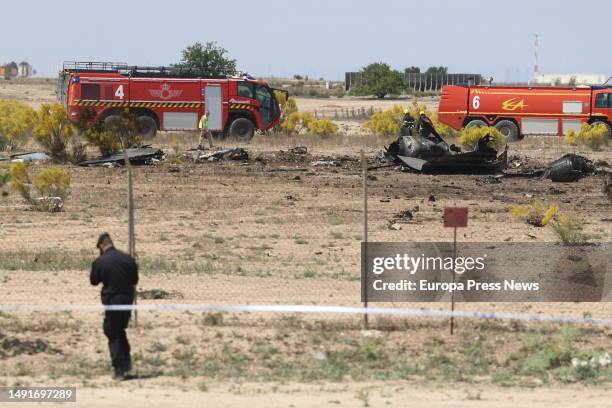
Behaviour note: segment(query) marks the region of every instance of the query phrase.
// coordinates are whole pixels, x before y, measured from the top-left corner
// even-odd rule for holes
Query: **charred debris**
[[[479,140],[474,150],[465,152],[455,145],[447,143],[436,131],[431,122],[426,117],[419,120],[416,125],[412,122],[405,120],[399,138],[385,147],[379,158],[380,165],[371,167],[371,169],[396,166],[402,171],[415,172],[434,175],[443,174],[479,174],[496,175],[485,178],[486,184],[496,184],[501,178],[510,177],[547,178],[554,182],[567,182],[576,181],[584,177],[608,171],[598,167],[590,160],[582,156],[574,154],[567,154],[545,166],[533,165],[528,159],[515,156],[509,157],[507,144],[502,152],[494,148],[492,136],[488,135]]]

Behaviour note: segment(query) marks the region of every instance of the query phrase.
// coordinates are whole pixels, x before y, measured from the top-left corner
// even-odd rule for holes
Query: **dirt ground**
[[[349,111],[362,109],[385,110],[397,105],[406,106],[410,105],[413,100],[409,98],[385,99],[354,97],[334,98],[320,99],[314,98],[296,97],[296,102],[300,110],[310,112],[316,112],[321,114],[326,117],[333,117],[335,113],[340,114],[341,111]],[[424,97],[419,99],[419,102],[427,107],[431,112],[437,112],[438,101],[438,97]]]
[[[52,78],[39,78],[35,79],[31,78],[29,79],[17,79],[9,81],[0,80],[0,99],[11,99],[23,101],[35,108],[39,107],[43,103],[55,101],[57,80]]]
[[[487,407],[512,408],[519,407],[542,408],[572,407],[581,408],[608,408],[612,392],[608,390],[586,390],[581,387],[569,386],[561,388],[527,389],[520,390],[496,387],[483,387],[466,384],[450,387],[440,384],[426,384],[399,382],[384,382],[341,384],[300,384],[296,383],[262,384],[255,383],[209,384],[205,392],[200,391],[192,384],[181,382],[170,382],[166,379],[149,381],[145,386],[129,382],[119,385],[109,382],[94,388],[77,388],[77,407],[116,407],[125,406],[125,401],[129,399],[131,407],[159,408],[173,406],[189,408],[202,406],[234,408],[250,407],[259,408],[371,407],[408,406],[416,408],[472,408]],[[14,407],[28,407],[33,405],[12,403]],[[45,403],[44,406],[67,406],[63,404]]]
[[[568,335],[566,326],[462,321],[458,338],[446,337],[447,323],[444,319],[377,320],[374,333],[362,332],[358,318],[347,317],[255,315],[218,315],[195,313],[140,313],[139,327],[130,330],[141,378],[120,384],[111,382],[99,312],[0,314],[0,344],[17,344],[18,354],[8,345],[0,355],[0,385],[76,384],[80,406],[118,406],[128,398],[134,406],[200,406],[204,402],[211,406],[398,406],[409,400],[415,407],[555,406],[608,407],[612,394],[607,386],[574,379],[574,372],[525,373],[517,361],[533,343],[549,343],[555,347],[593,353],[611,351],[610,327]],[[163,299],[142,299],[141,303],[251,303],[360,305],[359,279],[360,243],[363,238],[361,177],[358,150],[363,148],[372,165],[389,138],[357,134],[336,137],[256,136],[252,144],[242,145],[250,153],[249,161],[192,164],[175,159],[134,169],[137,249],[141,272],[141,290],[164,290]],[[592,242],[609,242],[612,236],[612,206],[602,190],[602,177],[589,177],[574,183],[555,183],[541,179],[505,179],[499,184],[484,184],[484,176],[431,176],[402,172],[391,168],[372,171],[369,183],[369,240],[374,241],[424,241],[451,240],[451,233],[440,223],[444,206],[467,206],[470,210],[469,227],[460,233],[460,242],[549,242],[557,239],[550,228],[536,228],[507,213],[510,204],[527,204],[535,199],[559,205],[561,212],[579,216]],[[99,290],[87,284],[88,267],[95,254],[94,245],[98,233],[109,231],[120,248],[127,247],[126,169],[65,166],[73,179],[64,212],[53,214],[30,211],[14,191],[0,206],[0,278],[3,304],[97,304]],[[612,318],[612,310],[607,303],[460,304],[460,309]],[[577,152],[597,161],[610,159],[610,150],[594,152],[564,146],[557,138],[533,137],[510,145],[510,153],[544,164],[568,152]],[[50,84],[41,82],[20,90],[0,83],[0,98],[14,97],[35,105],[48,99]],[[194,145],[194,134],[161,134],[155,142],[171,156]],[[478,343],[489,360],[485,368],[474,366],[463,350]],[[388,227],[395,214],[410,209],[416,217],[396,231]],[[305,110],[330,109],[330,100],[305,99],[297,104]],[[287,150],[299,144],[308,146],[308,155],[291,155]],[[397,361],[407,356],[419,362],[417,367],[398,367]],[[404,307],[448,308],[448,304],[397,304]],[[313,161],[330,158],[339,161],[339,166],[315,166]],[[359,104],[363,101],[344,99],[332,103]],[[557,369],[572,370],[568,359]],[[232,141],[221,141],[218,146],[237,146]],[[47,165],[33,165],[33,172]]]

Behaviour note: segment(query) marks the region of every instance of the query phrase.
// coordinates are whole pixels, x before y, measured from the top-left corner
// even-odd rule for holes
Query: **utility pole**
[[[534,43],[534,71],[533,76],[534,74],[534,80],[537,80],[540,73],[539,70],[539,41],[538,34],[534,34],[535,38]]]

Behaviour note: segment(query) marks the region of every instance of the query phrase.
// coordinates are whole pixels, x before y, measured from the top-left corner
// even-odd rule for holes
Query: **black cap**
[[[105,240],[109,240],[111,239],[109,234],[108,233],[104,233],[100,235],[97,242],[96,247],[99,248]]]

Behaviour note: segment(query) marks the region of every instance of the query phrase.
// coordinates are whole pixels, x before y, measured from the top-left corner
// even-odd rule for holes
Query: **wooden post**
[[[367,262],[367,254],[368,232],[368,217],[367,194],[367,172],[368,168],[367,161],[365,157],[364,151],[362,148],[361,153],[362,170],[363,184],[363,212],[364,216],[363,220],[364,238],[364,244],[365,242],[364,251],[366,251],[364,258]],[[364,292],[364,307],[367,309],[368,307],[368,292],[367,288],[368,284],[367,276],[368,278],[367,269],[364,278],[365,282],[363,284],[366,289]],[[364,315],[364,326],[367,331],[369,327],[368,319],[368,315],[367,311]]]

